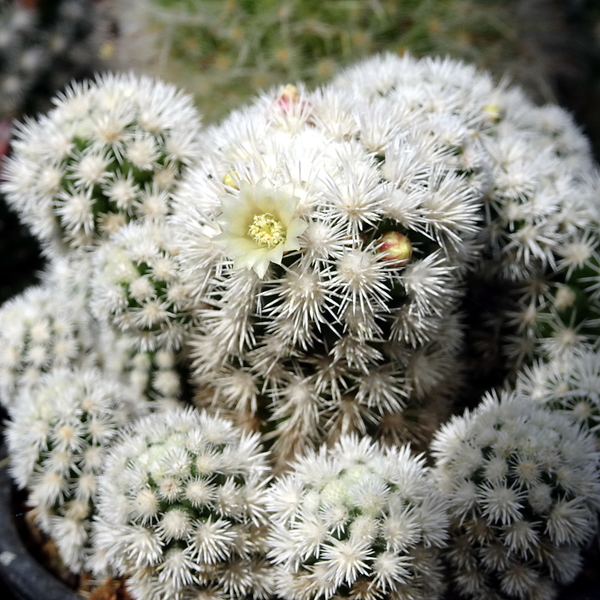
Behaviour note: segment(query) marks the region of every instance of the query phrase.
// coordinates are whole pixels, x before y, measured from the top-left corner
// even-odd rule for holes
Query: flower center
[[[254,216],[253,221],[248,230],[248,234],[252,237],[254,241],[260,245],[272,248],[285,241],[286,237],[285,235],[286,231],[284,225],[269,213]]]

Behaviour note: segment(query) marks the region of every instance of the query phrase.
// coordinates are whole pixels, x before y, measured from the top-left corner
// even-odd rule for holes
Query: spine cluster
[[[63,253],[69,248],[80,248],[95,244],[131,220],[150,221],[163,218],[169,211],[169,193],[184,168],[193,163],[199,152],[198,132],[199,118],[190,98],[172,86],[151,79],[130,74],[115,75],[107,74],[89,82],[74,84],[56,100],[56,106],[46,115],[26,123],[17,129],[13,143],[14,155],[8,159],[6,170],[7,180],[2,187],[8,202],[50,251]]]
[[[11,472],[19,487],[29,489],[28,503],[35,509],[36,523],[56,542],[60,556],[66,565],[75,572],[81,572],[91,548],[89,538],[92,517],[95,512],[98,477],[103,468],[104,457],[118,429],[145,412],[146,406],[125,387],[96,369],[57,369],[41,377],[39,383],[31,390],[23,388],[16,399],[7,428],[7,439],[11,460]]]
[[[383,449],[368,438],[359,439],[355,436],[344,436],[328,452],[324,446],[319,452],[311,452],[291,465],[289,473],[276,480],[269,493],[268,503],[274,524],[270,539],[270,554],[275,564],[275,588],[284,600],[305,600],[312,597],[335,598],[438,598],[444,589],[439,552],[445,541],[447,523],[445,500],[430,478],[422,457],[412,456],[408,447]]]

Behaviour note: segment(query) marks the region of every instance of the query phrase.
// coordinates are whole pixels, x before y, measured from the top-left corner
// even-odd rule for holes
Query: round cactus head
[[[11,473],[19,486],[29,491],[28,502],[35,510],[35,517],[42,530],[50,535],[56,543],[62,560],[73,572],[81,572],[90,549],[91,519],[94,513],[98,476],[102,468],[104,457],[119,428],[146,410],[146,405],[129,389],[97,369],[87,368],[67,370],[58,368],[40,377],[39,383],[30,389],[24,388],[20,393],[11,412],[12,420],[7,422],[7,439],[11,462]]]
[[[75,84],[55,100],[55,107],[47,115],[23,125],[17,130],[13,155],[8,161],[5,172],[6,179],[2,187],[10,204],[48,248],[59,251],[94,244],[129,221],[162,219],[169,211],[169,193],[185,167],[194,163],[199,153],[199,118],[191,100],[171,85],[130,74],[109,74],[81,84]]]
[[[193,593],[232,599],[248,596],[265,599],[271,591],[270,576],[265,567],[264,551],[266,522],[265,491],[268,469],[257,435],[244,435],[228,421],[189,409],[175,409],[145,417],[127,429],[111,450],[99,486],[99,515],[95,529],[96,555],[92,565],[98,573],[108,566],[127,577],[130,593],[138,600],[163,597],[180,598]]]
[[[429,476],[422,457],[411,456],[408,446],[384,450],[368,438],[343,436],[333,449],[310,453],[290,466],[290,472],[276,480],[268,496],[273,525],[270,540],[270,556],[277,566],[275,572],[276,588],[285,600],[299,600],[313,597],[374,599],[379,598],[438,598],[444,588],[438,556],[445,539],[447,520],[444,502]]]
[[[528,398],[505,394],[499,398],[489,394],[474,412],[453,419],[438,432],[432,444],[436,463],[435,474],[441,488],[448,497],[451,520],[451,535],[446,555],[453,572],[453,580],[461,593],[471,598],[492,597],[537,600],[556,597],[556,584],[570,583],[581,570],[580,548],[592,537],[597,526],[600,503],[600,482],[598,474],[598,459],[593,436],[582,431],[567,415],[550,411]]]

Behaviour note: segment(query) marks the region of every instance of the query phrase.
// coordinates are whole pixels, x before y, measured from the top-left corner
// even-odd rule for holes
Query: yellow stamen
[[[284,225],[269,213],[254,216],[253,221],[248,230],[248,233],[257,244],[272,248],[285,241],[286,237],[285,235],[286,231]]]

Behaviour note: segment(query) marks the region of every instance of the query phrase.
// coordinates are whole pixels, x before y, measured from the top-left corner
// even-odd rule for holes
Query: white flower
[[[308,223],[295,215],[299,199],[292,192],[289,186],[275,187],[263,178],[254,187],[244,182],[240,183],[239,196],[224,196],[221,200],[222,216],[217,220],[223,231],[212,239],[225,243],[225,253],[234,260],[234,268],[253,268],[261,279],[265,276],[270,262],[281,265],[284,253],[300,249],[299,236],[308,228]]]

